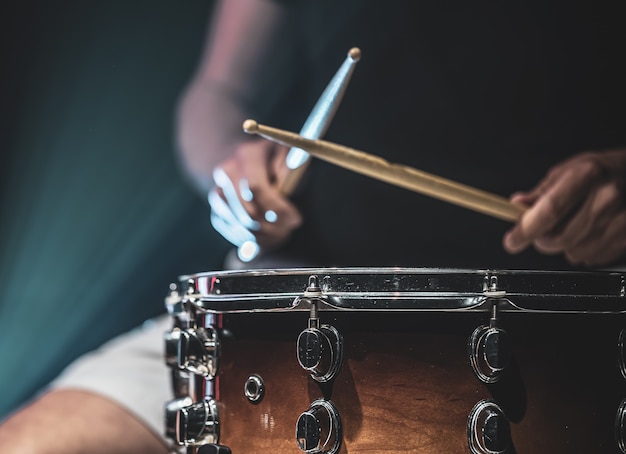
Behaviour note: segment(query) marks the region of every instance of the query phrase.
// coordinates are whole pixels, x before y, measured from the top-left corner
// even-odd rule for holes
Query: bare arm
[[[0,451],[4,454],[22,454],[26,453],[49,454],[79,454],[87,452],[94,454],[133,454],[140,453],[165,454],[169,452],[162,439],[145,426],[134,416],[110,400],[89,392],[68,389],[52,391],[16,413],[0,425]]]
[[[206,194],[211,190],[212,225],[224,236],[237,246],[253,240],[266,250],[278,247],[302,221],[297,209],[280,191],[280,183],[287,173],[285,162],[286,148],[245,135],[242,130],[242,123],[250,114],[250,106],[273,102],[286,84],[272,78],[280,71],[289,79],[293,73],[291,58],[296,50],[290,28],[289,11],[279,3],[268,0],[227,0],[217,5],[203,55],[196,72],[181,99],[177,117],[177,134],[178,146],[184,169],[200,192]],[[216,181],[216,168],[220,175]]]
[[[203,53],[196,72],[182,96],[178,108],[176,125],[178,147],[185,169],[203,193],[213,185],[212,176],[213,169],[231,156],[235,147],[243,141],[251,141],[242,133],[241,124],[248,117],[247,104],[256,94],[256,81],[270,60],[269,55],[287,52],[284,38],[287,28],[287,14],[281,6],[269,0],[230,0],[218,2],[214,11]]]

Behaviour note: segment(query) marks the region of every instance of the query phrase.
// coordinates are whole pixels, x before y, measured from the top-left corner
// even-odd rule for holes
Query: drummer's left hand
[[[563,253],[568,261],[573,265],[598,266],[610,265],[626,255],[626,150],[609,150],[607,151],[581,153],[554,167],[535,188],[528,192],[514,194],[510,199],[514,203],[529,206],[514,228],[505,235],[503,241],[504,248],[511,253],[519,253],[531,245],[544,254]]]

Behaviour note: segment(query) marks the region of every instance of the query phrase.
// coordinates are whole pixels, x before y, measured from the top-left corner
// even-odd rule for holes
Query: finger
[[[590,187],[593,187],[600,174],[596,163],[589,161],[584,161],[563,169],[559,174],[558,178],[552,181],[552,186],[546,188],[544,193],[537,200],[523,215],[519,223],[520,230],[518,232],[525,242],[532,242],[541,237],[552,233],[586,198]]]
[[[261,226],[259,222],[254,220],[246,210],[240,199],[239,192],[237,191],[230,178],[222,168],[223,167],[216,167],[213,173],[213,177],[216,184],[222,191],[227,204],[230,208],[230,210],[239,223],[247,229],[250,230],[259,230]]]
[[[277,146],[274,151],[273,156],[271,160],[271,165],[272,173],[274,177],[274,183],[277,187],[281,187],[286,179],[288,174],[291,170],[286,163],[288,152],[289,151],[288,147],[282,146]]]
[[[278,220],[278,213],[276,213],[276,211],[269,209],[264,213],[264,217],[265,221],[271,224],[276,223]]]
[[[256,152],[245,161],[242,172],[246,177],[254,196],[254,208],[255,218],[261,222],[261,227],[258,238],[286,236],[295,228],[301,225],[302,220],[299,211],[279,189],[279,179],[277,173],[286,168],[285,161],[287,147],[264,147],[265,153],[260,152],[257,146]]]
[[[254,198],[254,194],[250,188],[248,181],[245,177],[243,177],[239,179],[239,189],[240,195],[243,200],[247,202],[252,202]]]
[[[302,224],[302,217],[298,209],[287,199],[283,198],[280,193],[273,194],[266,192],[259,195],[259,205],[265,207],[264,216],[262,221],[262,228],[260,233],[270,235],[284,235],[289,233]]]
[[[539,238],[534,242],[537,249],[543,252],[551,253],[571,250],[584,242],[592,242],[595,237],[601,237],[605,232],[606,227],[621,205],[620,194],[616,185],[611,182],[606,182],[590,193],[588,197],[581,207],[556,234]]]
[[[233,214],[229,206],[219,195],[216,190],[211,190],[208,195],[208,201],[211,208],[211,223],[217,232],[221,234],[227,241],[238,247],[248,241],[254,241],[256,236],[243,226]]]
[[[579,166],[577,161],[571,160],[550,170],[544,179],[532,191],[513,194],[512,201],[531,205],[514,228],[508,231],[503,238],[503,246],[506,251],[513,254],[519,253],[527,248],[537,239],[548,235],[576,204],[580,203],[580,199],[584,194],[584,189],[598,174],[583,166]],[[547,249],[542,252],[552,253],[552,250]]]
[[[237,255],[240,260],[245,263],[250,262],[256,258],[260,253],[260,248],[259,244],[255,241],[246,241],[238,247]]]
[[[263,193],[269,190],[271,186],[272,174],[270,167],[270,160],[273,152],[274,144],[264,141],[257,141],[249,143],[243,144],[236,150],[234,158],[227,161],[223,164],[224,169],[231,177],[232,182],[238,177],[238,188],[240,203],[249,216],[258,222],[262,222],[264,215],[268,208],[259,205],[259,194]],[[258,224],[261,230],[262,225]]]
[[[626,210],[622,210],[619,214],[612,218],[605,230],[603,235],[593,237],[592,240],[584,242],[566,252],[566,257],[572,264],[583,264],[589,266],[602,266],[609,265],[626,256]]]
[[[516,225],[513,229],[510,230],[504,235],[502,244],[504,249],[511,254],[517,254],[521,252],[530,246],[531,242],[526,237],[523,232],[520,226]]]
[[[264,191],[271,186],[273,178],[271,166],[271,156],[273,153],[273,143],[255,142],[250,144],[238,151],[239,162],[242,176],[246,179],[250,190],[255,194],[260,191]]]
[[[265,247],[272,247],[278,244],[285,236],[273,237],[269,234],[261,231],[254,234],[241,225],[230,209],[229,205],[221,198],[217,190],[211,190],[208,197],[211,208],[211,223],[215,230],[223,236],[228,241],[237,247],[237,254],[242,262],[248,262],[257,257],[260,252],[262,244]]]
[[[535,203],[537,197],[525,192],[517,192],[512,195],[509,199],[512,203],[520,205],[529,206]]]
[[[558,179],[562,172],[561,166],[551,169],[547,174],[534,188],[529,191],[520,191],[511,195],[510,200],[512,203],[529,207],[534,205],[537,201],[554,183]],[[532,244],[532,239],[527,236],[520,222],[519,222],[504,235],[502,243],[504,249],[511,254],[516,254],[521,252],[527,248]]]
[[[275,186],[270,189],[259,193],[257,199],[257,203],[259,207],[263,207],[264,212],[261,222],[262,227],[257,234],[258,241],[266,248],[274,246],[286,240],[291,235],[292,231],[302,224],[302,217],[300,212],[294,204],[280,192]]]

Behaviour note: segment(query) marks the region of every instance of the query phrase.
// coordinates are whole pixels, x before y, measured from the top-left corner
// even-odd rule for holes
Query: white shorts
[[[172,319],[168,313],[147,321],[136,328],[107,342],[97,349],[82,356],[69,365],[46,389],[76,388],[93,392],[109,398],[127,409],[146,424],[156,433],[164,437],[164,404],[173,398],[170,372],[165,363],[163,334],[171,329]]]

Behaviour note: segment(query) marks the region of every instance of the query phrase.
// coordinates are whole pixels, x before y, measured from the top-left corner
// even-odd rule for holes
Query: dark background
[[[210,228],[208,206],[183,177],[176,160],[173,133],[173,118],[176,101],[194,69],[203,43],[212,2],[204,0],[118,0],[103,2],[27,0],[0,7],[1,51],[0,100],[0,419],[35,394],[76,356],[162,312],[168,285],[181,274],[218,269],[228,245]]]

